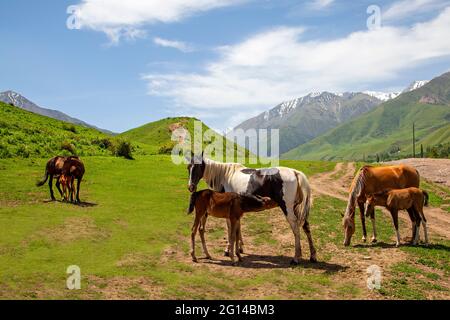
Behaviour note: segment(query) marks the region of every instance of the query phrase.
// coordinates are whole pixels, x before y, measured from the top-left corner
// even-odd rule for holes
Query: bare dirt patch
[[[38,239],[45,239],[52,242],[63,243],[70,242],[81,239],[104,239],[108,237],[108,232],[97,227],[93,218],[86,216],[80,217],[69,217],[65,219],[63,223],[54,227],[39,230],[27,238],[26,242],[32,241]]]

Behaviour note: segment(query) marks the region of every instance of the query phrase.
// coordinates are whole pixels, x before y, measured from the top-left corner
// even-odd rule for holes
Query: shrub
[[[67,141],[63,141],[65,142],[62,142],[60,149],[63,150],[65,150],[69,152],[74,155],[76,154],[76,150],[74,145]]]
[[[108,138],[104,138],[100,139],[97,138],[92,140],[92,144],[97,145],[101,148],[104,149],[108,149],[112,151],[114,146],[112,141]]]
[[[160,146],[158,150],[158,154],[171,154],[173,149],[175,145],[175,142],[171,142],[173,141],[166,143]]]
[[[77,133],[77,129],[76,129],[75,125],[66,123],[63,123],[62,128],[65,130],[75,133]]]
[[[26,146],[24,145],[20,145],[17,150],[17,156],[24,158],[29,158],[30,156],[30,152]]]
[[[9,150],[6,145],[0,144],[0,158],[11,158],[12,156],[11,152]]]
[[[133,149],[131,143],[127,141],[123,140],[118,140],[115,145],[113,153],[115,156],[122,157],[132,160],[133,158],[132,153]]]

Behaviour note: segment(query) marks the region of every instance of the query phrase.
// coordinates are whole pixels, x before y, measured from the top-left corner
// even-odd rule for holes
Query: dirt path
[[[334,197],[347,202],[348,196],[348,191],[355,172],[355,167],[354,163],[338,163],[333,171],[313,176],[309,179],[313,190],[313,194],[320,195],[320,194]],[[426,217],[427,217],[429,230],[436,235],[449,239],[450,239],[450,214],[440,208],[427,207],[423,209]],[[442,175],[435,172],[431,173],[428,171],[437,171],[437,169],[434,165],[430,167],[426,167],[423,165],[420,170],[420,174],[425,177],[433,177],[441,182],[442,178]],[[406,216],[400,215],[401,219],[408,223],[409,220]],[[389,215],[389,211],[382,209],[385,214]],[[441,167],[440,172],[447,169]],[[413,159],[416,160],[431,160],[429,159]],[[439,180],[436,176],[439,175]]]

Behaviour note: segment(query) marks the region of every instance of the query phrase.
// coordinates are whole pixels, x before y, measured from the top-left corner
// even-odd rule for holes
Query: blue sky
[[[287,100],[315,91],[357,91],[362,90],[393,91],[400,90],[414,80],[429,79],[450,70],[450,1],[423,0],[375,1],[317,0],[305,1],[278,0],[272,1],[231,0],[109,1],[91,0],[51,1],[2,0],[0,4],[0,91],[15,90],[41,106],[56,109],[100,127],[119,132],[165,117],[182,115],[197,116],[215,129],[224,129]],[[374,4],[381,8],[381,27],[369,31],[367,27],[367,7]],[[81,24],[79,31],[67,29],[67,7],[71,5],[78,5],[75,17]]]

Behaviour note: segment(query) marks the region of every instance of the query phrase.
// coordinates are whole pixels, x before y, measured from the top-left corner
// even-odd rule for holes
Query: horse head
[[[191,192],[195,192],[197,188],[197,186],[199,182],[203,177],[206,165],[203,154],[195,156],[191,151],[191,157],[187,159],[189,163],[187,167],[187,168],[189,175],[188,190]]]

